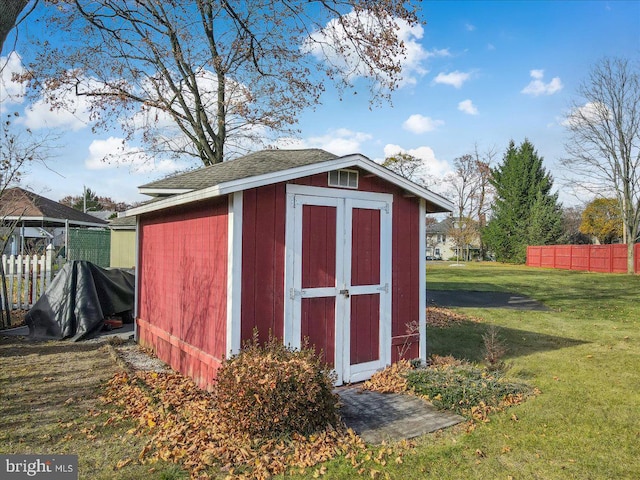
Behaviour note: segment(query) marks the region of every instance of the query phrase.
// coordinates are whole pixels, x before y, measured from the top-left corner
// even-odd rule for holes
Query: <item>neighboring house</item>
[[[458,246],[454,229],[456,219],[452,217],[448,217],[438,222],[426,225],[426,255],[428,260],[449,260],[458,258],[460,260],[472,260],[478,256],[480,249],[480,239],[479,235],[475,234],[471,242]]]
[[[373,372],[397,360],[401,352],[408,358],[426,358],[425,214],[432,212],[446,212],[454,208],[450,202],[358,154],[340,157],[320,149],[302,150],[268,150],[141,186],[140,192],[155,196],[156,200],[125,212],[138,218],[137,300],[136,333],[140,343],[153,349],[161,360],[194,379],[201,387],[210,388],[222,358],[239,351],[243,342],[251,339],[255,328],[262,342],[272,335],[298,349],[307,338],[335,369],[338,384],[368,379]],[[419,329],[408,328],[412,321]]]
[[[135,268],[136,232],[136,217],[118,217],[113,219],[109,223],[109,228],[111,232],[110,267],[115,268]]]
[[[6,189],[0,198],[0,229],[11,237],[8,242],[6,251],[0,253],[19,254],[43,253],[47,245],[51,244],[57,249],[61,249],[65,245],[67,229],[74,227],[88,228],[95,227],[105,227],[107,222],[21,188],[15,187]],[[13,226],[15,227],[11,233],[9,229]]]
[[[91,210],[87,210],[86,214],[87,213],[93,216],[102,220],[109,221],[113,218],[117,217],[117,212],[110,210],[97,210],[95,211]]]

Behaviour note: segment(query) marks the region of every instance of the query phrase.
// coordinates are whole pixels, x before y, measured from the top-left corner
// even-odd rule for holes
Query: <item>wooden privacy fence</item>
[[[526,266],[586,271],[606,273],[627,273],[627,244],[614,244],[612,245],[567,245],[527,246]],[[640,243],[635,245],[635,273],[640,273]]]
[[[54,266],[58,266],[53,257],[53,249],[49,245],[44,255],[14,255],[8,256],[3,254],[1,259],[6,278],[9,309],[14,310],[29,309],[45,291],[53,277]],[[0,311],[5,309],[5,292],[0,283]]]

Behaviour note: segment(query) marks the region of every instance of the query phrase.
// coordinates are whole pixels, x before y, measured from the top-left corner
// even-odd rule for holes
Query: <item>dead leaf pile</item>
[[[432,306],[426,308],[426,321],[428,326],[439,328],[447,328],[454,324],[465,321],[477,322],[482,321],[478,318],[464,315],[445,308]]]
[[[345,455],[357,470],[369,471],[371,463],[383,465],[390,461],[402,462],[403,452],[410,444],[384,448],[383,452],[372,452],[352,430],[342,427],[335,429],[331,428],[316,434],[305,436],[295,434],[285,438],[252,438],[248,435],[230,434],[221,422],[212,406],[211,394],[199,389],[192,381],[177,373],[139,372],[134,374],[118,373],[110,381],[102,400],[118,408],[109,410],[110,415],[109,422],[137,419],[137,424],[126,433],[137,436],[151,434],[152,438],[138,455],[138,462],[152,464],[160,459],[181,465],[191,473],[191,478],[208,478],[208,468],[214,466],[227,472],[230,478],[252,478],[265,479],[290,470],[303,472],[308,468],[339,455]],[[130,463],[130,458],[118,463],[116,467],[121,468]],[[321,468],[313,472],[313,476],[323,475],[325,471]]]
[[[413,369],[411,363],[406,360],[402,359],[379,372],[374,373],[370,379],[364,382],[361,388],[365,390],[373,391],[381,393],[401,393],[407,391],[406,373]]]

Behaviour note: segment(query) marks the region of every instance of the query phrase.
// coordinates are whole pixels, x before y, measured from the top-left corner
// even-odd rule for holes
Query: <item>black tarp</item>
[[[29,336],[38,338],[70,339],[74,341],[85,339],[94,335],[102,329],[105,317],[131,312],[134,305],[134,286],[135,278],[131,270],[117,269],[105,269],[86,261],[70,261],[60,270],[44,293],[26,315],[25,321],[29,328]]]

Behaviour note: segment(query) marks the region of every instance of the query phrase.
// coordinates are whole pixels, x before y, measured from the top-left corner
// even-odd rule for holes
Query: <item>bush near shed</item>
[[[311,347],[295,350],[282,344],[279,339],[270,338],[264,346],[260,345],[255,334],[253,340],[244,346],[241,351],[223,362],[217,373],[214,403],[222,423],[230,434],[245,433],[252,436],[271,437],[295,434],[308,435],[325,429],[329,426],[336,428],[340,421],[337,408],[338,398],[332,391],[335,378],[330,366],[322,364],[319,357]]]

